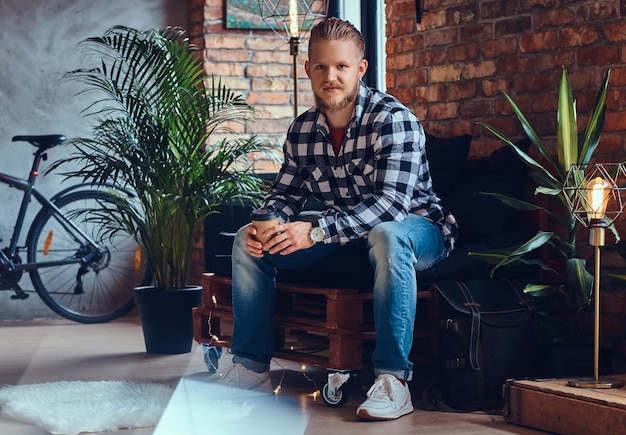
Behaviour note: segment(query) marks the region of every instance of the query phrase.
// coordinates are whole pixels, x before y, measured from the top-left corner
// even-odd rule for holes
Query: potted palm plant
[[[486,129],[514,150],[517,156],[529,167],[531,176],[536,184],[535,195],[539,199],[535,203],[495,194],[491,194],[517,210],[543,212],[553,230],[540,230],[531,239],[517,246],[492,252],[475,252],[469,254],[494,264],[492,272],[501,267],[518,262],[539,266],[544,273],[542,282],[527,284],[525,293],[542,299],[541,322],[545,335],[550,343],[580,341],[584,339],[580,321],[593,305],[593,277],[587,269],[587,259],[583,254],[589,250],[587,240],[580,244],[579,222],[570,206],[574,190],[567,175],[573,165],[587,165],[591,163],[599,142],[605,118],[607,89],[610,75],[610,68],[606,73],[585,127],[581,133],[578,129],[576,107],[567,72],[563,67],[560,84],[557,111],[556,156],[552,155],[520,108],[509,94],[503,93],[533,146],[528,153],[521,150],[508,138],[495,128],[486,123],[479,123]],[[611,229],[619,241],[619,235],[611,224]],[[533,150],[539,154],[538,159],[531,156]],[[545,252],[549,253],[547,262]]]
[[[85,59],[95,60],[96,64],[67,73],[66,78],[84,85],[83,93],[93,93],[96,97],[85,110],[85,115],[93,121],[92,136],[70,139],[73,152],[51,165],[50,170],[70,164],[72,169],[62,174],[68,177],[81,176],[85,181],[99,185],[114,183],[121,188],[114,191],[115,205],[99,213],[104,231],[114,232],[122,227],[134,236],[153,276],[153,286],[135,289],[135,300],[140,306],[147,351],[151,353],[181,353],[190,351],[192,340],[191,307],[200,302],[200,287],[188,285],[187,281],[191,260],[194,234],[200,231],[203,220],[227,200],[258,200],[263,182],[251,172],[250,156],[257,152],[268,152],[270,146],[254,137],[235,136],[228,127],[251,118],[254,111],[241,97],[206,74],[202,62],[180,28],[153,29],[142,31],[116,25],[101,36],[88,38],[79,44],[86,50]],[[158,315],[156,323],[161,329],[154,333],[149,332],[146,323],[150,310],[147,306],[147,298],[160,300],[157,305],[166,310]],[[174,326],[167,320],[177,304],[183,304],[183,338],[173,337]],[[172,349],[166,347],[167,337],[172,337]]]

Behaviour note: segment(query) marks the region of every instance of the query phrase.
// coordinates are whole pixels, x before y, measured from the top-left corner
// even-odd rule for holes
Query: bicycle
[[[0,250],[0,290],[13,290],[12,300],[24,300],[30,295],[18,285],[25,271],[29,273],[34,290],[48,307],[65,318],[82,323],[99,323],[111,321],[128,313],[134,306],[132,287],[149,284],[151,279],[136,243],[128,232],[120,231],[113,234],[104,232],[96,210],[112,203],[112,195],[110,190],[82,184],[71,186],[48,198],[34,187],[41,161],[47,159],[47,151],[65,141],[66,137],[62,135],[23,135],[13,137],[12,142],[28,142],[36,148],[31,169],[27,180],[0,173],[0,182],[23,192],[23,196],[9,245]],[[27,211],[33,197],[42,206],[33,219],[28,231],[24,245],[20,245]],[[25,249],[28,261],[22,262],[20,255]]]

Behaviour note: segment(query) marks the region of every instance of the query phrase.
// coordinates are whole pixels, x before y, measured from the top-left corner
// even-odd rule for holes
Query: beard
[[[324,99],[314,91],[314,96],[315,102],[318,108],[323,112],[327,113],[336,112],[340,111],[344,109],[354,102],[359,91],[359,83],[358,81],[352,91],[347,94],[341,99],[337,101],[333,101],[333,99]]]

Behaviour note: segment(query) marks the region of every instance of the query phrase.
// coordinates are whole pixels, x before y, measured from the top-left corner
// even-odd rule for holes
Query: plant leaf
[[[578,162],[577,122],[574,98],[566,69],[563,67],[559,91],[559,95],[557,113],[557,143],[558,159],[560,163],[561,178],[564,179],[571,166]]]

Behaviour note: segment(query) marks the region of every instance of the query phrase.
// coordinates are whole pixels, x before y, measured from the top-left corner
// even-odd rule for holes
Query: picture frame
[[[253,30],[270,30],[269,26],[263,20],[259,6],[259,0],[224,0],[225,20],[224,20],[226,29]]]

